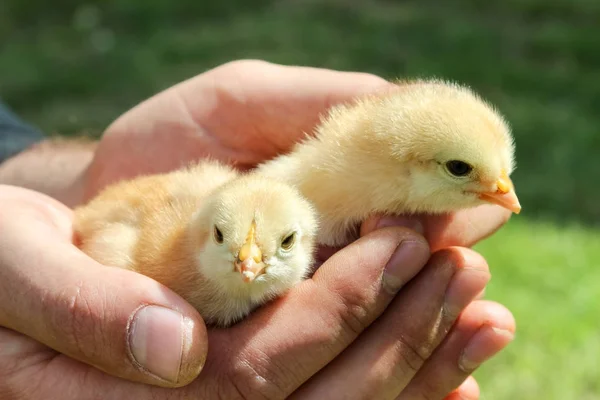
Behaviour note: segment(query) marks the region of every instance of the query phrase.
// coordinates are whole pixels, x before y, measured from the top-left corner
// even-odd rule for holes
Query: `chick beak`
[[[521,210],[521,206],[515,192],[513,183],[504,170],[503,170],[500,177],[496,182],[497,190],[494,192],[487,192],[479,194],[479,198],[488,202],[499,205],[517,214],[519,214]]]
[[[237,260],[235,263],[235,270],[241,273],[243,281],[247,283],[252,282],[255,278],[264,273],[265,265],[262,259],[262,252],[256,243],[255,236],[255,228],[256,230],[255,222],[253,221],[244,243],[240,249]]]

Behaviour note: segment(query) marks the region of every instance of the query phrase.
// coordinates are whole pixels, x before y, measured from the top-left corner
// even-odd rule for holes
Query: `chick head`
[[[507,124],[502,116],[491,106],[466,87],[436,80],[424,81],[414,81],[400,86],[393,92],[381,97],[373,104],[375,117],[370,121],[378,139],[389,151],[388,162],[394,164],[400,161],[407,169],[402,176],[409,176],[408,194],[409,208],[416,212],[448,212],[479,205],[483,203],[494,203],[519,214],[521,208],[510,175],[515,168],[514,151],[514,142]],[[406,185],[400,186],[406,191]]]
[[[278,181],[250,174],[233,180],[220,187],[209,197],[196,218],[194,225],[198,232],[198,249],[197,256],[202,273],[205,277],[231,294],[246,295],[261,297],[267,294],[276,295],[293,286],[307,276],[314,258],[315,236],[317,232],[317,217],[312,205],[293,187]]]

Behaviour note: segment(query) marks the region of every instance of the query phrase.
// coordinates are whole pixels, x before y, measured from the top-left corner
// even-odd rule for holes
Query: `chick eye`
[[[281,243],[281,248],[286,251],[291,249],[295,243],[296,239],[296,235],[295,231],[284,238]]]
[[[216,225],[215,224],[213,231],[213,235],[214,239],[217,244],[222,244],[224,240],[222,232],[218,229]]]
[[[462,177],[468,175],[472,171],[473,167],[467,163],[459,160],[451,160],[446,163],[446,168],[450,174],[458,177]]]

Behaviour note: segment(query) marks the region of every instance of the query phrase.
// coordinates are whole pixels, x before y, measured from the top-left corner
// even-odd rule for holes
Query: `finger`
[[[266,398],[283,398],[289,395],[300,385],[339,354],[346,347],[371,323],[380,315],[402,285],[410,280],[423,267],[429,256],[428,248],[423,238],[406,229],[390,228],[380,230],[362,238],[338,252],[322,265],[312,278],[299,285],[282,298],[256,312],[243,322],[225,331],[213,332],[206,366],[200,379],[207,382],[217,376],[225,374],[219,381],[233,382],[239,392],[259,393]],[[241,358],[231,370],[221,362],[236,357]]]
[[[461,311],[485,286],[490,277],[485,260],[476,253],[467,249],[453,248],[435,253],[422,272],[401,291],[385,313],[355,342],[298,392],[299,398],[339,398],[355,399],[366,398],[393,399],[402,391],[445,336]],[[360,385],[349,385],[348,382],[360,382]],[[447,393],[454,388],[449,386]]]
[[[452,214],[439,215],[403,216],[389,216],[375,215],[366,220],[361,227],[361,236],[376,229],[389,226],[405,226],[424,234],[428,241],[433,252],[452,246],[470,247],[493,234],[508,221],[511,215],[506,209],[493,205],[483,205],[478,207],[459,211]]]
[[[58,351],[120,377],[136,381],[171,387],[187,384],[199,374],[207,349],[206,330],[201,318],[189,304],[167,288],[148,278],[129,271],[102,266],[86,256],[71,244],[71,212],[44,197],[22,189],[0,187],[0,321],[0,325],[22,333]]]
[[[246,164],[255,164],[287,150],[307,133],[311,134],[315,126],[326,111],[333,105],[349,101],[355,97],[392,87],[391,83],[372,74],[356,72],[343,72],[320,68],[280,65],[258,60],[240,60],[220,66],[190,81],[182,83],[174,88],[178,92],[197,122],[205,130],[211,132],[225,131],[230,132],[221,139],[228,149],[242,149],[236,160]],[[198,87],[207,88],[213,107],[207,107],[207,98],[198,95]],[[240,111],[231,119],[232,108]]]
[[[449,389],[461,385],[477,367],[507,346],[514,339],[515,325],[514,318],[508,310],[497,303],[485,301],[475,301],[467,307],[458,320],[450,333],[403,392],[396,400],[418,400],[441,399],[448,393]],[[474,395],[467,396],[461,394],[462,398],[478,398]],[[465,387],[462,391],[476,392]]]
[[[97,151],[97,157],[106,157],[122,146],[135,148],[126,159],[120,159],[117,166],[92,166],[92,174],[96,180],[115,179],[117,168],[134,175],[139,173],[137,165],[150,167],[152,172],[162,172],[178,167],[182,161],[189,161],[208,156],[221,160],[235,162],[241,166],[252,166],[289,149],[307,133],[311,133],[323,113],[334,104],[350,100],[354,97],[388,87],[392,84],[374,75],[356,72],[342,72],[318,68],[285,66],[257,60],[241,60],[224,64],[159,93],[123,115],[108,128]],[[142,138],[152,132],[152,145],[144,146]],[[155,148],[161,148],[166,153],[156,157]],[[155,162],[149,166],[145,161],[150,158]],[[153,121],[149,127],[146,121]]]
[[[444,396],[444,400],[478,400],[480,395],[480,390],[478,385],[475,379],[470,375],[459,387],[445,397]],[[427,400],[432,400],[436,398],[434,397],[430,398]]]

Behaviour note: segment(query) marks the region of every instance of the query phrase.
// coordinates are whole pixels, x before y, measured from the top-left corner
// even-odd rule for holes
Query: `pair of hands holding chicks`
[[[477,399],[480,391],[469,373],[511,341],[515,325],[510,312],[498,304],[478,299],[490,277],[485,259],[467,248],[501,227],[510,212],[493,206],[484,206],[443,217],[401,218],[375,216],[362,223],[359,239],[341,249],[321,249],[323,263],[313,277],[243,321],[227,329],[207,329],[197,312],[171,290],[144,276],[128,271],[99,265],[72,245],[72,212],[67,207],[41,194],[11,187],[0,188],[0,266],[0,377],[0,397],[81,399],[96,398],[224,398],[229,399],[278,398]],[[86,201],[111,182],[143,173],[158,173],[177,168],[182,162],[210,157],[235,161],[243,170],[288,149],[318,122],[319,115],[332,105],[356,96],[385,89],[387,82],[373,75],[281,66],[255,61],[228,63],[165,91],[126,113],[107,130],[82,183]],[[380,282],[384,269],[390,278],[384,288]]]

